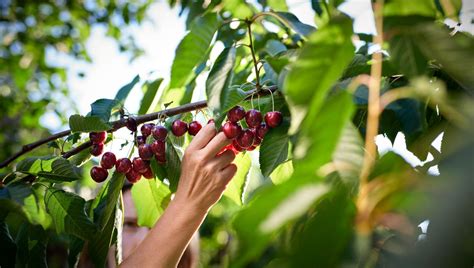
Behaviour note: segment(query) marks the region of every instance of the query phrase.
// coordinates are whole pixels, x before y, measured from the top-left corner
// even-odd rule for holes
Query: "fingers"
[[[219,132],[203,149],[204,153],[205,156],[209,158],[213,158],[216,154],[220,152],[223,147],[229,144],[230,144],[231,140],[227,139],[224,133],[223,132]]]
[[[190,144],[189,143],[188,149],[195,150],[199,150],[205,147],[212,139],[216,134],[215,126],[214,123],[209,123],[203,127],[193,139]]]
[[[233,152],[229,150],[224,151],[221,155],[217,156],[210,161],[210,165],[211,164],[218,170],[224,169],[226,167],[235,159],[235,156]]]
[[[230,181],[236,173],[237,171],[237,167],[235,164],[231,164],[229,165],[220,171],[222,177],[225,182],[226,180],[226,183]]]

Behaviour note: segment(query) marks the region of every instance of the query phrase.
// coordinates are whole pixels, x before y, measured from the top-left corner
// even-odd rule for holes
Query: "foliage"
[[[289,11],[285,1],[257,1],[258,5],[240,1],[198,1],[179,1],[186,18],[189,31],[177,47],[169,84],[159,91],[163,79],[142,82],[144,94],[138,114],[158,110],[172,98],[174,106],[189,103],[198,77],[206,78],[206,92],[209,107],[203,113],[214,118],[219,125],[229,109],[238,103],[247,109],[257,106],[264,113],[274,109],[283,112],[283,125],[270,131],[257,151],[239,154],[235,161],[239,169],[220,202],[213,207],[201,229],[202,266],[260,267],[411,266],[434,266],[459,267],[472,265],[474,261],[472,195],[472,157],[474,130],[470,124],[474,118],[473,108],[474,82],[470,67],[474,66],[474,37],[468,33],[454,31],[442,23],[447,18],[456,20],[461,8],[460,1],[420,1],[386,0],[383,12],[384,36],[380,98],[382,103],[378,132],[392,141],[403,133],[408,148],[424,162],[415,168],[395,152],[367,156],[363,141],[366,137],[368,121],[370,81],[375,81],[373,53],[378,49],[371,35],[354,33],[352,20],[336,8],[344,1],[312,1],[317,29],[303,23]],[[69,250],[68,263],[75,264],[81,251],[87,250],[95,266],[104,267],[109,248],[115,244],[120,247],[123,211],[120,194],[125,178],[117,173],[100,186],[99,192],[91,199],[85,200],[78,189],[87,185],[90,162],[88,157],[78,155],[68,161],[54,150],[48,148],[42,157],[30,157],[4,169],[0,193],[0,266],[26,266],[33,263],[46,267],[46,248],[58,237],[64,239]],[[191,137],[181,138],[167,137],[167,165],[158,165],[153,159],[152,167],[156,177],[150,180],[141,179],[131,190],[140,225],[151,227],[163,213],[178,185],[182,153]],[[137,78],[121,88],[114,99],[100,99],[91,104],[91,112],[86,115],[73,115],[68,119],[72,132],[85,132],[111,129],[111,122],[124,116],[123,104],[130,92],[141,81]],[[71,31],[88,31],[83,21],[84,13],[96,23],[108,22],[111,34],[119,39],[116,26],[100,10],[121,11],[125,24],[132,18],[140,21],[148,4],[131,2],[98,8],[94,11],[70,6]],[[70,33],[42,42],[56,46],[64,42],[79,58],[87,55],[81,47],[87,34],[77,37]],[[7,77],[15,77],[22,60],[9,51],[9,64],[0,72]],[[10,24],[15,13],[25,23],[30,20],[23,13],[42,15],[41,4],[32,4],[30,8],[8,13]],[[84,136],[76,134],[58,141],[68,148],[77,148],[88,141]],[[426,241],[417,236],[416,225],[425,220],[430,220]],[[225,46],[215,61],[208,64],[210,52],[219,41]],[[14,35],[26,35],[21,46],[28,48],[34,40],[31,32],[10,31]],[[272,95],[247,97],[255,89],[265,91],[271,86],[278,88]],[[24,71],[33,71],[38,75],[53,75],[59,71],[27,67]],[[31,64],[41,64],[45,53],[37,48]],[[367,159],[374,160],[367,178],[360,178]],[[440,151],[431,143],[443,133]],[[22,106],[28,96],[23,96],[10,111]],[[4,85],[21,89],[21,84],[9,83]],[[439,177],[431,171],[436,165],[439,169]],[[248,43],[254,40],[253,47],[235,45]],[[258,81],[253,67],[261,71]],[[191,115],[183,113],[180,118],[187,120]],[[40,79],[29,75],[26,81]],[[50,8],[58,18],[56,6]],[[254,67],[253,56],[260,60]],[[361,41],[354,46],[355,37]],[[168,125],[174,117],[165,120]],[[130,14],[125,9],[136,10]]]

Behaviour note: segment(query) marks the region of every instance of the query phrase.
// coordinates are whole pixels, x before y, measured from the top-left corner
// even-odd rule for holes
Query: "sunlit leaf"
[[[153,107],[151,107],[160,86],[163,80],[162,78],[159,78],[151,82],[144,85],[144,90],[145,92],[143,98],[142,98],[138,114],[145,114]]]
[[[67,160],[61,157],[54,158],[48,159],[35,157],[31,157],[26,159],[19,163],[17,167],[17,171],[20,172],[48,179],[49,181],[58,182],[73,181],[82,178],[81,170],[72,164]]]
[[[134,184],[131,191],[132,195],[133,201],[137,210],[138,221],[137,222],[139,226],[145,226],[150,228],[154,226],[158,218],[159,218],[170,201],[171,193],[168,187],[164,183],[159,180],[155,179],[146,179],[142,178],[141,180]]]
[[[239,153],[236,158],[233,162],[237,165],[237,172],[227,186],[226,190],[224,191],[224,195],[228,197],[236,203],[236,204],[241,205],[245,202],[244,198],[246,186],[247,184],[248,174],[251,164],[251,160],[249,154]]]
[[[69,121],[69,125],[72,132],[94,132],[110,130],[113,127],[104,121],[99,117],[95,116],[89,116],[85,117],[77,114],[75,115],[70,116]]]
[[[287,12],[275,12],[271,11],[266,13],[267,14],[272,17],[275,18],[286,26],[290,28],[299,34],[303,36],[307,36],[309,35],[316,30],[314,27],[307,24],[302,23],[294,14]]]
[[[138,75],[136,75],[131,82],[121,88],[120,88],[115,97],[115,100],[120,101],[118,102],[124,103],[128,96],[130,92],[133,88],[140,80],[140,76]]]
[[[268,177],[278,165],[282,163],[286,160],[288,155],[289,139],[288,133],[289,123],[286,119],[281,123],[283,124],[275,128],[270,129],[264,138],[260,147],[260,152],[259,156],[260,168],[264,176]]]

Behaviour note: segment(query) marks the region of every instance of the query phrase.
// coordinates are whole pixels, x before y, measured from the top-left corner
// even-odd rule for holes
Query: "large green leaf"
[[[206,55],[213,37],[218,27],[218,19],[216,13],[209,13],[205,16],[196,18],[192,25],[189,33],[185,36],[177,47],[171,71],[171,75],[170,88],[179,88],[184,86],[188,80],[193,70],[199,63],[203,61]]]
[[[114,171],[113,175],[110,179],[107,184],[104,185],[105,188],[101,191],[100,196],[96,197],[94,213],[94,220],[99,226],[100,230],[103,230],[109,221],[113,213],[120,196],[121,192],[125,179],[125,175]]]
[[[80,179],[82,178],[81,170],[72,164],[67,160],[61,157],[46,159],[48,158],[30,157],[20,162],[17,166],[17,171],[23,173],[45,178],[49,181],[58,182],[68,182]]]
[[[277,231],[284,227],[287,223],[296,219],[305,213],[309,207],[322,197],[330,189],[325,185],[307,180],[304,178],[293,178],[279,185],[267,188],[263,191],[246,207],[237,214],[233,222],[234,229],[237,231],[238,243],[238,249],[236,257],[233,261],[233,267],[244,267],[248,261],[258,257]]]
[[[236,50],[234,46],[232,46],[223,50],[216,60],[210,72],[206,82],[206,92],[208,101],[208,105],[214,113],[219,114],[223,107],[225,101],[226,101],[229,94],[231,82],[232,82],[233,70],[235,62],[236,54]]]
[[[268,177],[278,165],[282,163],[287,159],[288,153],[289,142],[289,138],[288,134],[289,124],[288,120],[284,120],[282,124],[275,128],[270,129],[263,140],[260,149],[259,159],[260,167],[262,174],[266,177]]]
[[[75,235],[85,240],[91,239],[97,231],[97,228],[92,221],[88,218],[84,209],[85,200],[79,196],[69,192],[54,188],[48,188],[45,195],[45,202],[48,212],[51,216],[57,233],[66,233]]]
[[[352,116],[354,110],[354,106],[351,94],[345,91],[342,91],[330,97],[324,104],[319,113],[314,113],[310,112],[303,123],[299,137],[294,149],[295,167],[295,173],[299,176],[307,176],[311,177],[318,172],[319,168],[330,161],[333,153],[338,143],[340,135]]]
[[[46,249],[48,241],[48,234],[42,227],[23,223],[20,227],[16,239],[16,243],[18,247],[16,258],[16,267],[30,267],[47,268],[48,266],[46,260]],[[10,256],[7,258],[14,258],[14,256]]]
[[[264,13],[276,19],[299,34],[303,36],[308,36],[317,29],[314,28],[314,27],[307,24],[302,23],[294,14],[287,12],[275,12],[272,11]]]
[[[321,28],[310,36],[308,41],[302,49],[297,60],[291,65],[291,69],[286,75],[283,86],[284,91],[286,92],[291,105],[290,106],[292,118],[290,133],[295,133],[307,113],[307,105],[311,102],[311,108],[315,113],[319,110],[326,97],[327,93],[331,87],[343,73],[346,67],[350,62],[354,54],[354,48],[351,41],[352,33],[352,23],[349,18],[342,16],[331,19],[330,23]]]
[[[91,104],[91,109],[90,116],[94,116],[98,117],[104,122],[108,122],[110,119],[112,113],[118,111],[121,106],[122,105],[120,101],[113,99],[99,99],[97,100]]]
[[[251,164],[251,159],[248,153],[240,153],[235,158],[234,162],[237,166],[237,172],[227,186],[226,190],[224,191],[224,195],[228,197],[238,205],[241,205],[245,202],[244,197],[245,191],[247,184],[248,174]]]
[[[160,86],[163,80],[162,78],[159,78],[155,80],[154,81],[145,83],[143,87],[144,93],[144,95],[141,101],[140,107],[138,111],[138,114],[145,114],[153,108],[154,107],[151,107]]]
[[[140,76],[138,75],[136,75],[131,82],[121,88],[120,88],[115,97],[115,99],[123,104],[128,96],[130,92],[133,88],[140,80]]]
[[[156,222],[163,212],[167,206],[170,201],[171,193],[168,187],[164,183],[157,179],[142,179],[134,184],[131,190],[133,201],[137,210],[138,222],[138,226],[145,226],[150,228],[154,226]]]
[[[76,114],[69,117],[69,125],[72,132],[91,132],[106,131],[112,129],[111,125],[110,125],[104,121],[99,117],[95,116],[86,116],[86,117]]]
[[[8,226],[1,218],[0,223],[0,266],[3,267],[15,267],[15,258],[11,256],[16,256],[17,247],[10,234]]]
[[[155,159],[152,158],[151,165],[153,172],[157,178],[163,182],[165,179],[168,180],[171,192],[175,192],[177,188],[181,172],[181,160],[180,155],[181,155],[178,151],[179,149],[174,146],[170,136],[168,135],[166,146],[166,160],[167,160],[166,164],[158,164]]]
[[[427,60],[420,49],[416,44],[412,36],[405,34],[401,34],[393,37],[390,41],[390,49],[389,51],[391,56],[390,59],[402,73],[408,76],[419,76],[425,74],[428,68],[428,64]]]
[[[383,9],[384,16],[400,16],[415,15],[419,15],[427,17],[436,17],[436,8],[435,4],[433,0],[419,0],[415,1],[407,0],[389,0],[384,3],[384,11]]]

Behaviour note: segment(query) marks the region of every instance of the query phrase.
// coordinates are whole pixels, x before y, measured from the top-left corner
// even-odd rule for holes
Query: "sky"
[[[67,82],[72,96],[81,114],[87,114],[90,110],[90,103],[101,98],[113,98],[118,89],[132,80],[135,75],[139,74],[143,80],[161,77],[165,79],[165,85],[169,76],[176,47],[185,33],[185,18],[178,16],[179,8],[170,8],[166,1],[158,1],[151,6],[148,15],[151,20],[139,26],[130,27],[127,31],[131,31],[138,45],[144,49],[145,54],[131,63],[127,54],[121,53],[115,41],[106,36],[104,27],[96,26],[92,28],[91,35],[86,45],[93,63],[85,63],[60,55],[48,52],[48,61],[58,65],[67,66],[68,78]],[[341,10],[354,18],[354,31],[360,33],[375,33],[373,15],[370,5],[370,0],[349,0],[340,6]],[[403,134],[399,133],[393,145],[386,137],[379,135],[376,140],[380,154],[395,150],[413,165],[418,165],[424,162],[416,157],[406,149],[405,140]],[[287,0],[290,10],[303,22],[314,26],[314,14],[309,1],[299,0]],[[125,107],[132,113],[137,111],[142,95],[140,87],[136,86],[125,103]],[[67,128],[68,127],[61,124],[54,114],[46,114],[41,120],[42,124],[54,132]],[[193,97],[193,101],[205,99],[204,90],[205,76],[197,81],[197,89]],[[474,12],[474,0],[463,0],[467,10]],[[223,46],[216,46],[211,54],[211,63],[220,52]],[[130,135],[125,131],[120,131],[114,135],[120,139],[129,139]],[[473,25],[466,22],[462,27],[467,27],[462,29],[474,32]],[[111,149],[115,152],[122,142],[110,145]],[[442,136],[439,136],[434,145],[439,149]],[[470,18],[464,15],[463,20],[470,22]],[[126,156],[127,152],[120,152],[119,156]],[[84,73],[85,77],[79,77],[77,73]],[[437,173],[436,167],[431,172]]]

